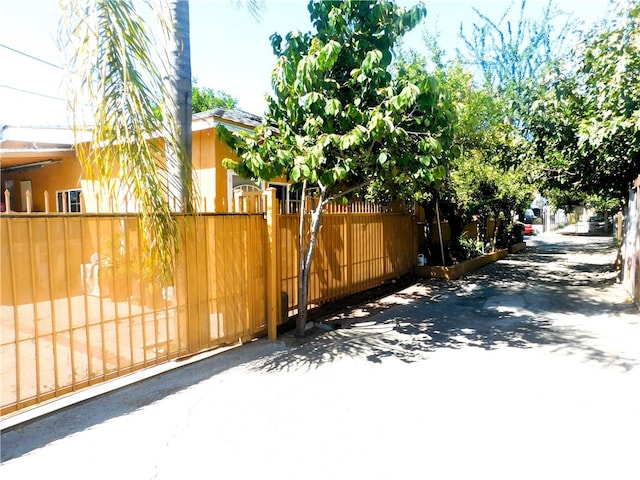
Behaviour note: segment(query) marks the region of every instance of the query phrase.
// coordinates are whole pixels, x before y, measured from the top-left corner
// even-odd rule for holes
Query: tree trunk
[[[493,250],[497,250],[497,246],[498,236],[499,232],[500,220],[498,216],[496,216],[494,222],[494,229],[493,233],[492,246]],[[484,252],[487,253],[491,253],[489,252]]]
[[[483,245],[484,246],[488,240],[488,215],[482,214],[479,215],[480,229],[478,229],[479,237]]]
[[[432,230],[434,225],[435,215],[435,200],[422,203],[421,205],[425,212],[425,222],[424,234],[425,248],[427,256],[427,260],[433,265],[437,264],[435,253],[432,248]]]
[[[168,117],[168,121],[175,121],[182,144],[177,146],[167,145],[167,164],[169,200],[171,207],[178,211],[190,211],[192,207],[189,203],[189,187],[192,181],[191,169],[186,166],[191,165],[192,151],[192,83],[190,53],[190,38],[189,5],[188,0],[167,0],[165,18],[170,19],[170,25],[174,28],[173,35],[169,35],[167,47],[168,59],[168,88],[171,99]]]
[[[319,231],[321,224],[323,211],[326,195],[326,190],[321,188],[317,206],[312,211],[308,243],[306,243],[304,238],[306,221],[304,212],[306,192],[304,188],[301,205],[300,230],[300,256],[298,282],[298,316],[296,322],[295,336],[299,338],[303,338],[305,334],[307,317],[310,271]]]

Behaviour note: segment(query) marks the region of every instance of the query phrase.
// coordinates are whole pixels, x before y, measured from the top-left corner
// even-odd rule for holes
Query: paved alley
[[[277,343],[261,340],[186,365],[33,420],[2,430],[0,477],[4,480],[28,478],[75,479],[165,479],[188,478],[266,479],[560,479],[637,479],[640,474],[640,315],[618,283],[612,267],[617,253],[608,237],[548,234],[527,238],[528,248],[457,281],[421,281],[383,299],[350,308],[326,320],[337,329],[316,333],[301,343],[287,333]]]

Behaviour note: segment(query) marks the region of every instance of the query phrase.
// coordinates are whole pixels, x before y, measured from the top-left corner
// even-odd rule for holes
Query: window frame
[[[65,189],[56,191],[56,209],[58,213],[78,213],[82,213],[82,209],[81,198],[82,189],[78,188],[72,189]],[[66,206],[67,204],[67,211],[65,212],[63,210],[63,206],[62,195],[65,195],[67,198]],[[77,193],[77,201],[71,202],[71,193]]]

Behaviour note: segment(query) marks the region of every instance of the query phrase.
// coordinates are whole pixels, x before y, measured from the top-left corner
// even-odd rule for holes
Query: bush
[[[498,241],[498,247],[502,248],[506,248],[512,245],[522,242],[524,237],[524,224],[518,223],[511,223],[501,230]]]
[[[466,232],[459,237],[460,255],[460,261],[465,261],[477,257],[482,256],[484,253],[483,243],[481,241],[467,238]]]

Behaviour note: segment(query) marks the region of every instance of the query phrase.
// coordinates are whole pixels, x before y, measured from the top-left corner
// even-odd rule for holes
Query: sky
[[[265,9],[259,21],[255,19],[245,10],[238,8],[232,0],[190,0],[192,74],[199,86],[227,92],[239,101],[238,107],[251,113],[262,114],[266,104],[263,97],[271,91],[270,81],[275,59],[268,39],[275,31],[283,36],[291,30],[311,31],[307,8],[307,0],[265,0]],[[57,44],[57,30],[61,13],[58,0],[0,0],[0,124],[19,126],[61,126],[69,124],[65,100],[66,92],[61,54]],[[458,34],[461,24],[464,31],[469,32],[473,23],[478,18],[473,10],[473,6],[496,21],[512,2],[505,0],[423,0],[428,12],[426,21],[405,37],[404,44],[418,51],[423,50],[423,31],[437,32],[439,44],[452,56],[456,47],[463,47]],[[557,6],[588,25],[608,15],[610,0],[555,0]],[[526,10],[531,17],[537,18],[547,1],[529,0]],[[410,6],[416,2],[405,0],[398,0],[399,5]]]

